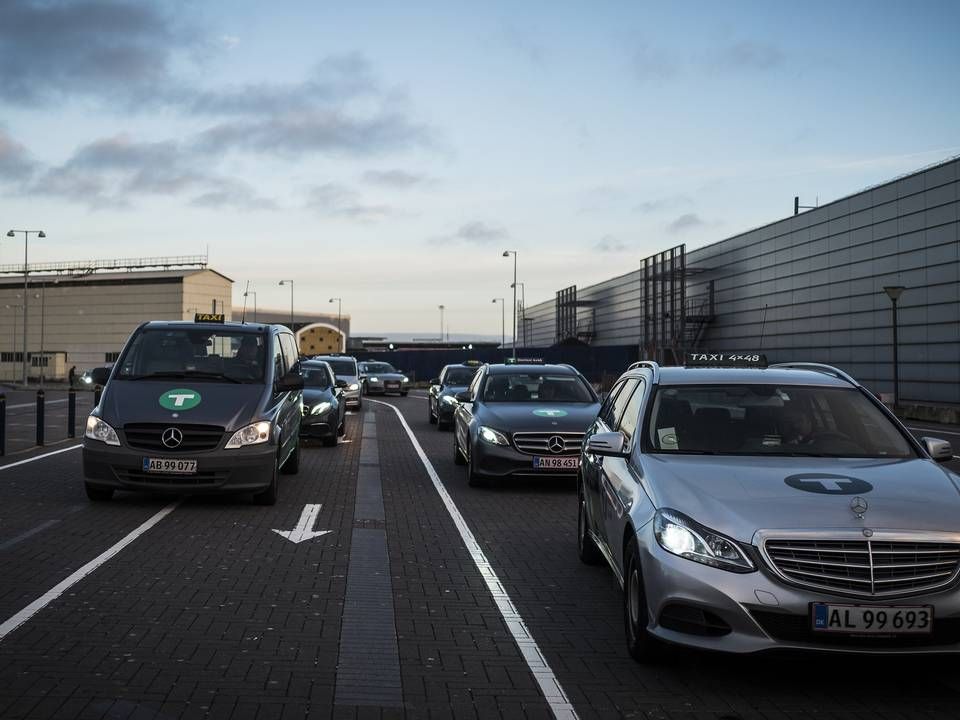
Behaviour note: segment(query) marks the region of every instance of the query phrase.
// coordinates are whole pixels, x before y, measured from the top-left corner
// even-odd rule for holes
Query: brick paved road
[[[0,642],[0,718],[99,718],[550,717],[549,709],[443,503],[392,410],[375,406],[361,441],[361,415],[348,417],[348,441],[335,448],[305,447],[300,474],[283,478],[280,502],[273,508],[256,507],[245,497],[187,498],[159,523]],[[960,685],[950,659],[876,659],[865,661],[816,656],[749,659],[680,652],[660,667],[637,666],[624,652],[619,591],[608,570],[581,566],[574,553],[575,503],[574,487],[530,482],[494,489],[468,489],[462,470],[452,464],[452,436],[427,425],[423,399],[389,399],[402,410],[581,718],[608,717],[691,718],[954,718],[960,705]],[[112,503],[90,505],[83,494],[78,450],[67,451],[0,472],[0,624],[169,504],[169,497],[120,493]],[[367,616],[371,627],[391,626],[383,608],[392,608],[396,641],[379,643],[383,656],[372,660],[370,676],[389,678],[398,659],[401,684],[400,702],[386,689],[365,701],[355,693],[366,681],[356,665]],[[322,504],[315,528],[334,532],[296,545],[271,531],[294,528],[306,504]],[[351,601],[351,629],[343,627],[349,587],[362,594]],[[386,537],[386,556],[377,542],[352,543],[350,538]],[[351,573],[382,573],[377,582],[363,583],[364,575]]]

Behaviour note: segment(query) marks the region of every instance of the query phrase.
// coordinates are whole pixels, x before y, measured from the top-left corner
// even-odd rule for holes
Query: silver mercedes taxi
[[[581,560],[591,565],[606,560],[623,588],[627,648],[637,661],[654,661],[667,643],[742,654],[780,648],[877,653],[957,652],[960,648],[960,478],[938,463],[952,459],[950,444],[933,438],[917,439],[872,395],[848,374],[829,366],[807,362],[766,366],[762,356],[713,354],[692,355],[685,367],[659,367],[650,361],[635,364],[617,381],[585,439],[579,476],[578,550]]]

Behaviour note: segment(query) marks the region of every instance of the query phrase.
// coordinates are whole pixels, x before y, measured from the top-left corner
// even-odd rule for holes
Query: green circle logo
[[[537,409],[533,410],[533,414],[540,417],[547,417],[552,418],[563,417],[567,415],[567,411],[559,409]]]
[[[193,389],[177,388],[168,391],[162,394],[159,399],[159,404],[164,408],[170,410],[188,410],[193,408],[200,404],[201,400],[201,394]]]

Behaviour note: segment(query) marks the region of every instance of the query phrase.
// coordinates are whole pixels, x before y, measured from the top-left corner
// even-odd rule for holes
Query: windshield
[[[446,371],[443,381],[443,385],[462,386],[468,386],[476,373],[476,368],[449,367]]]
[[[487,402],[513,402],[589,403],[595,401],[594,396],[589,387],[578,376],[565,374],[533,373],[492,374],[486,380],[482,399]]]
[[[648,446],[655,452],[700,454],[896,458],[916,457],[909,443],[894,424],[858,389],[805,386],[746,385],[661,386],[655,398],[646,435]]]
[[[332,380],[326,367],[323,366],[309,365],[304,364],[302,371],[305,387],[325,389],[331,387]]]
[[[381,362],[369,362],[364,365],[366,374],[386,374],[395,373],[398,371],[392,367],[389,363]]]
[[[185,376],[202,380],[252,383],[264,381],[265,336],[258,334],[220,330],[177,328],[173,329],[146,329],[137,334],[121,360],[117,378],[131,380]]]
[[[354,360],[336,359],[325,360],[332,368],[336,376],[352,377],[356,377],[358,373],[357,372],[356,362]]]

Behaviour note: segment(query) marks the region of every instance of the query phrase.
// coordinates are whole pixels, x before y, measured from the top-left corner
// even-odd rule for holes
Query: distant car
[[[320,438],[325,446],[336,446],[338,437],[345,435],[345,421],[346,403],[344,397],[344,388],[349,387],[345,380],[335,378],[335,374],[328,362],[316,360],[309,360],[301,362],[301,371],[304,378],[303,403],[303,416],[300,428],[301,437]]]
[[[358,364],[363,393],[369,395],[395,393],[405,397],[408,393],[410,382],[408,377],[388,363],[380,361],[363,361]]]
[[[444,367],[439,377],[432,380],[428,393],[428,420],[430,424],[436,424],[438,430],[444,430],[453,426],[454,414],[457,403],[455,396],[459,393],[465,391],[481,365],[475,361],[461,364],[451,364]]]
[[[353,357],[346,355],[317,355],[310,359],[327,362],[332,369],[337,380],[344,380],[347,384],[343,391],[344,399],[348,407],[353,407],[359,410],[362,406],[361,387],[357,360]]]
[[[104,385],[109,377],[112,371],[114,363],[107,363],[105,365],[85,370],[76,381],[79,388],[84,389],[93,389],[98,385]]]
[[[467,391],[458,394],[454,432],[454,459],[457,465],[468,465],[468,483],[472,486],[482,485],[495,478],[554,476],[573,478],[578,473],[581,446],[586,430],[596,418],[600,405],[597,395],[583,376],[571,365],[485,365],[477,373]]]

